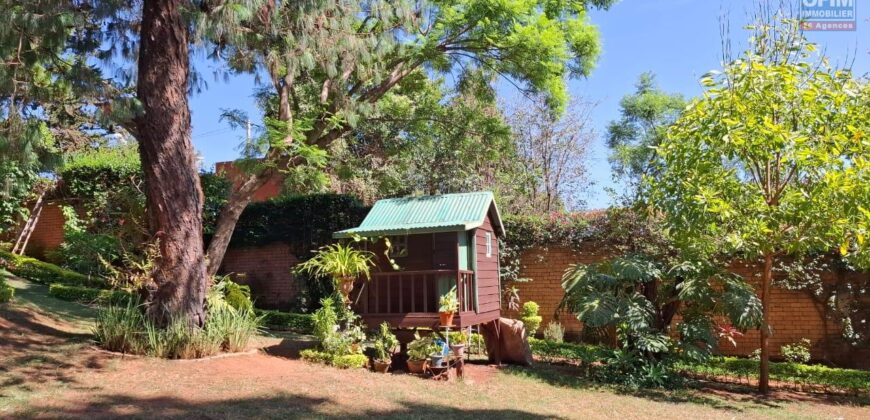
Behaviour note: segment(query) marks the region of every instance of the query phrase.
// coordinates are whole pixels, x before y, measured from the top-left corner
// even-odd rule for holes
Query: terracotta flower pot
[[[450,347],[455,356],[461,358],[465,356],[465,348],[466,348],[465,344],[454,344],[456,345],[451,345]]]
[[[374,361],[374,370],[379,373],[386,373],[389,369],[392,363],[388,362],[376,361],[378,360]]]
[[[451,326],[453,323],[454,313],[452,312],[439,312],[440,325],[443,326]]]
[[[354,287],[355,278],[351,277],[345,277],[340,280],[339,286],[341,295],[344,299],[345,303],[350,303],[350,294]]]
[[[425,360],[413,360],[409,359],[407,362],[408,367],[408,371],[413,374],[421,374],[424,372],[427,361]]]

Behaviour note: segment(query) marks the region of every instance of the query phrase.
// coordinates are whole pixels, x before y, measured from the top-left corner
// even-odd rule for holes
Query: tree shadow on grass
[[[39,310],[48,316],[71,324],[81,329],[85,329],[91,325],[97,314],[97,309],[83,304],[56,299],[49,294],[47,286],[18,278],[0,269],[0,276],[6,279],[7,283],[15,289],[15,303],[26,308]]]
[[[309,348],[313,348],[317,346],[317,341],[310,336],[301,335],[289,333],[282,333],[278,335],[271,334],[281,338],[280,343],[264,347],[261,350],[265,353],[272,356],[293,359],[299,359],[301,351]]]
[[[97,397],[76,407],[53,408],[45,406],[32,406],[24,413],[17,413],[19,417],[51,417],[58,416],[95,419],[106,418],[156,418],[179,419],[216,418],[250,418],[267,419],[306,418],[367,419],[373,417],[392,419],[414,418],[419,419],[472,419],[487,418],[510,419],[516,418],[529,419],[554,418],[524,411],[509,409],[463,409],[430,403],[426,404],[405,401],[398,403],[402,408],[368,409],[356,409],[342,405],[339,399],[306,396],[276,390],[274,397],[231,399],[203,402],[193,402],[180,397],[139,398],[121,394]]]

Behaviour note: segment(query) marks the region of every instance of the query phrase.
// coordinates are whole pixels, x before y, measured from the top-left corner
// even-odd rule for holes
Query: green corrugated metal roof
[[[376,236],[431,233],[469,230],[481,226],[491,208],[493,212],[491,223],[503,235],[503,227],[491,192],[473,192],[419,197],[410,197],[380,200],[375,204],[359,227],[335,232],[333,237],[342,238],[354,235],[367,236]]]

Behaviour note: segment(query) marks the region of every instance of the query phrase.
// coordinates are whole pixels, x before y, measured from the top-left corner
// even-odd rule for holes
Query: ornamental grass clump
[[[95,341],[102,347],[111,351],[174,359],[187,359],[207,357],[223,351],[236,352],[244,350],[250,340],[259,330],[261,318],[256,315],[252,309],[236,309],[224,300],[223,289],[213,289],[209,293],[207,299],[207,315],[205,324],[201,326],[191,325],[186,317],[180,316],[176,317],[170,316],[166,325],[160,325],[145,316],[144,306],[134,299],[130,299],[126,305],[111,305],[100,309],[93,331]]]

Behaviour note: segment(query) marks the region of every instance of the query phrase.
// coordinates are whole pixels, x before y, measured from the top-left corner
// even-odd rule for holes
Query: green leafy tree
[[[600,49],[597,31],[588,21],[588,7],[608,8],[613,0],[568,1],[460,0],[415,2],[374,0],[359,2],[331,0],[275,3],[263,9],[249,20],[249,29],[234,37],[221,37],[218,41],[237,70],[268,73],[277,106],[267,116],[285,125],[285,136],[266,143],[261,155],[264,159],[236,184],[220,217],[208,251],[210,273],[219,267],[237,220],[257,189],[267,181],[306,161],[299,153],[313,147],[325,149],[373,111],[388,92],[405,78],[423,68],[449,73],[459,68],[484,70],[523,84],[526,90],[544,93],[553,109],[560,110],[567,100],[565,77],[589,75]]]
[[[432,80],[421,71],[407,77],[382,99],[377,111],[367,118],[348,135],[339,140],[330,151],[335,160],[330,164],[329,171],[333,179],[331,187],[341,192],[352,192],[370,202],[382,197],[422,192],[432,194],[487,189],[495,191],[503,200],[516,192],[514,181],[521,175],[516,170],[516,154],[511,139],[510,130],[496,104],[494,92],[482,75],[476,74],[464,79],[453,89],[447,88],[441,79]]]
[[[637,81],[635,93],[623,97],[620,102],[621,118],[610,123],[607,128],[606,140],[611,152],[609,159],[616,177],[622,179],[635,189],[643,177],[653,175],[656,167],[656,154],[655,149],[664,139],[667,129],[679,116],[687,104],[682,95],[667,93],[660,89],[653,73],[642,73]]]
[[[720,72],[711,73],[701,80],[708,88],[701,99],[694,101],[670,130],[657,151],[662,164],[656,177],[649,177],[650,202],[664,212],[668,229],[683,249],[702,254],[724,253],[762,262],[759,284],[764,313],[761,329],[761,359],[760,392],[768,392],[770,287],[774,262],[777,258],[838,250],[844,257],[859,261],[865,258],[865,237],[870,219],[870,170],[868,152],[870,88],[847,71],[830,69],[825,59],[813,60],[814,45],[804,40],[797,21],[783,20],[777,24],[756,27],[751,49]]]
[[[86,63],[88,56],[77,50],[70,49],[70,41],[84,25],[84,12],[67,1],[54,0],[35,2],[0,1],[0,114],[0,232],[11,228],[28,213],[24,203],[36,197],[34,191],[47,189],[35,186],[41,176],[51,172],[60,165],[62,152],[77,148],[93,139],[92,131],[97,125],[94,98],[98,96],[99,88],[89,81],[100,79],[100,70]]]

